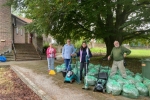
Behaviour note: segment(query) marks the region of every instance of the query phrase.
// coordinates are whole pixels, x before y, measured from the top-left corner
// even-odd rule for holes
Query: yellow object
[[[49,73],[51,75],[55,75],[57,73],[53,70],[50,70]]]

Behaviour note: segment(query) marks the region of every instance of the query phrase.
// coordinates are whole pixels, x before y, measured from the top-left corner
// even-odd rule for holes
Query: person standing
[[[114,41],[114,46],[112,50],[110,56],[109,54],[108,59],[109,61],[112,57],[113,58],[113,62],[111,71],[110,76],[110,77],[116,74],[117,70],[117,67],[119,69],[123,78],[126,78],[127,74],[126,76],[126,71],[124,65],[124,59],[126,56],[127,55],[128,55],[132,52],[130,50],[122,46],[121,47],[118,41]]]
[[[46,51],[47,58],[48,66],[48,70],[50,73],[50,70],[54,70],[54,61],[56,58],[56,50],[57,49],[53,48],[53,44],[51,43],[49,43],[49,46]]]
[[[84,76],[86,76],[87,73],[86,72],[88,72],[88,64],[89,64],[89,61],[92,56],[90,49],[88,47],[85,41],[84,42],[83,41],[81,46],[79,52],[77,52],[77,56],[80,57],[80,79],[82,81],[82,73],[84,68]],[[87,64],[87,69],[86,69],[86,64]],[[87,59],[87,62],[86,62],[86,59]],[[87,58],[86,57],[87,57]]]
[[[65,70],[70,71],[71,70],[71,66],[69,64],[71,60],[71,57],[74,53],[75,49],[73,45],[71,43],[70,39],[67,39],[67,44],[64,45],[62,51],[62,56],[64,60],[65,64],[65,68],[66,66]]]

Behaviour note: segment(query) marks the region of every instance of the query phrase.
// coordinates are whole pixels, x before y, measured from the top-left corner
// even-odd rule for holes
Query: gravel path
[[[60,86],[56,85],[53,79],[52,78],[54,77],[49,77],[47,78],[46,76],[37,74],[28,69],[20,67],[15,66],[16,69],[20,71],[20,72],[25,74],[27,78],[28,77],[31,80],[40,88],[44,91],[52,98],[55,100],[97,100],[95,99],[86,93],[82,92],[79,89],[79,92],[76,88],[76,90],[72,90],[68,88],[61,88]]]

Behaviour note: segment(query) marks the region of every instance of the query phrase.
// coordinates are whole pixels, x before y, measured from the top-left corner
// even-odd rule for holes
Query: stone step
[[[39,58],[16,58],[17,61],[21,61],[32,60],[42,60]]]
[[[38,54],[36,50],[32,44],[15,44],[16,54],[16,59],[17,61],[22,60],[40,60],[41,59]]]

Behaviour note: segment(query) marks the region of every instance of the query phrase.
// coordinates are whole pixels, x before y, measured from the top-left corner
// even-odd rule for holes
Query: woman
[[[54,70],[54,61],[56,57],[56,49],[54,48],[53,47],[52,43],[49,43],[49,47],[48,47],[46,52],[48,64],[48,70],[50,73],[50,70]]]
[[[83,67],[84,69],[84,75],[85,77],[87,73],[85,72],[88,72],[88,67],[86,70],[86,58],[87,60],[87,66],[88,66],[90,58],[92,57],[91,51],[90,50],[87,46],[86,42],[82,42],[82,44],[78,53],[77,54],[78,57],[80,57],[80,79],[82,82],[82,77]]]

